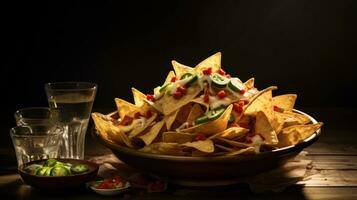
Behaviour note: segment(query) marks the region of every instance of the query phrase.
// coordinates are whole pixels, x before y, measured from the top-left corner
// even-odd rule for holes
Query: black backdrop
[[[2,107],[1,118],[2,139],[0,143],[11,146],[8,129],[14,125],[13,112],[18,108],[30,106],[43,106],[47,104],[43,84],[52,81],[88,81],[98,83],[99,88],[93,110],[101,108],[114,108],[114,97],[121,97],[131,101],[130,87],[134,86],[146,93],[162,82],[166,74],[171,68],[170,60],[175,59],[182,63],[192,66],[219,50],[223,53],[222,64],[226,71],[245,80],[251,77],[256,77],[256,84],[260,89],[272,85],[280,86],[277,93],[295,93],[299,95],[297,106],[354,106],[356,101],[354,80],[356,76],[353,69],[356,65],[356,10],[352,1],[320,1],[302,0],[296,1],[271,0],[267,1],[143,1],[99,1],[95,3],[71,3],[29,1],[25,3],[14,2],[3,7],[3,36],[5,56],[1,74]]]

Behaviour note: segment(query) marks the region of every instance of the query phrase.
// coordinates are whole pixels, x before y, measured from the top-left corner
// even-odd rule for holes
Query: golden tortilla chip
[[[243,83],[245,87],[245,88],[249,89],[254,88],[254,84],[255,80],[254,78],[250,78],[250,79]]]
[[[192,68],[188,66],[181,64],[174,60],[173,59],[172,64],[177,78],[180,79],[183,74],[194,71],[194,68]]]
[[[257,97],[250,102],[249,102],[244,111],[244,115],[251,115],[255,116],[257,112],[262,111],[263,111],[270,121],[272,121],[274,118],[274,114],[272,100],[272,90],[277,88],[273,86],[270,87],[265,89],[260,92],[256,95]]]
[[[214,152],[214,144],[212,140],[206,139],[207,140],[202,140],[191,142],[189,142],[181,144],[183,146],[187,147],[191,147],[203,152],[207,153],[211,153]]]
[[[140,107],[145,103],[146,95],[141,92],[135,88],[133,87],[131,88],[134,100],[135,105],[138,107]]]
[[[212,72],[216,72],[221,69],[221,52],[219,52],[207,58],[200,63],[194,68],[196,72],[200,72],[205,69],[210,68],[212,68]]]
[[[157,115],[156,113],[153,113],[151,117],[148,119],[143,120],[145,121],[136,120],[140,123],[135,124],[135,122],[134,120],[133,122],[134,124],[132,124],[133,128],[129,133],[129,138],[132,138],[138,135],[142,132],[156,119]]]
[[[99,113],[92,113],[91,115],[95,124],[96,129],[97,129],[104,139],[120,144],[125,145],[129,147],[133,147],[127,135],[123,132],[121,130],[118,126],[113,125],[112,122],[107,119],[106,120],[106,116]]]
[[[190,124],[195,121],[195,119],[201,116],[205,113],[202,109],[200,105],[201,104],[194,104],[191,109],[186,121],[187,122]]]
[[[144,147],[140,149],[139,150],[139,151],[148,153],[159,154],[172,155],[179,156],[183,156],[187,154],[184,150],[184,147],[177,143],[169,143],[160,142],[156,143],[153,143]]]
[[[178,143],[180,144],[190,142],[195,138],[195,136],[194,134],[179,132],[164,132],[162,137],[162,141],[168,143]]]
[[[194,126],[189,128],[184,129],[180,130],[183,132],[192,133],[202,133],[210,135],[218,133],[224,131],[227,127],[227,126],[230,116],[232,109],[232,104],[228,106],[224,112],[218,119]]]
[[[175,120],[177,115],[180,110],[176,110],[176,111],[171,113],[171,114],[164,116],[164,120],[166,125],[167,130],[171,130],[170,129]]]
[[[215,148],[216,147],[221,150],[229,152],[234,151],[234,148],[227,147],[223,145],[219,144],[215,144]]]
[[[292,110],[294,107],[297,96],[296,94],[283,94],[285,95],[281,95],[273,97],[273,105],[276,106],[277,106],[287,111],[292,111]]]
[[[168,115],[173,112],[177,110],[188,103],[193,99],[200,93],[201,89],[198,83],[187,88],[187,93],[180,99],[176,99],[169,95],[165,95],[154,103],[157,104],[162,108],[162,111],[164,115]]]
[[[253,147],[248,147],[246,148],[237,150],[230,152],[225,155],[230,156],[232,156],[241,154],[244,155],[249,155],[256,154],[255,148]]]
[[[274,145],[278,143],[278,139],[275,131],[265,113],[261,111],[258,111],[256,115],[255,129],[254,129],[256,134],[260,134],[265,140],[265,144],[270,145]]]
[[[159,122],[158,122],[152,126],[148,132],[143,135],[139,136],[139,138],[141,138],[144,142],[147,145],[151,144],[155,139],[157,137],[165,122],[163,120]]]
[[[242,148],[249,147],[249,144],[244,143],[231,140],[219,137],[218,137],[214,139],[217,139],[215,140],[221,141],[232,146]]]
[[[120,117],[120,119],[124,119],[125,115],[126,115],[141,111],[140,110],[139,107],[135,106],[135,105],[124,100],[119,98],[115,98],[115,102],[118,110],[118,113]]]
[[[231,127],[227,129],[208,138],[211,139],[217,137],[219,137],[231,140],[235,140],[243,137],[248,131],[250,130],[245,128],[239,127]]]
[[[315,124],[301,125],[296,125],[284,128],[280,134],[278,136],[279,142],[277,146],[280,147],[284,147],[297,144],[304,140],[308,138],[313,134],[319,129],[320,129],[323,124],[324,123],[320,122]]]
[[[180,108],[178,113],[176,117],[176,121],[181,124],[186,122],[189,114],[190,114],[190,112],[192,108],[192,104],[190,103],[189,103],[185,105]]]
[[[197,97],[192,100],[190,101],[193,103],[199,104],[205,107],[205,111],[203,112],[208,112],[209,108],[209,104],[203,101],[205,100],[201,97]]]
[[[275,114],[276,120],[272,124],[277,134],[281,133],[280,132],[283,128],[295,125],[301,125],[310,123],[312,121],[306,116],[298,113],[287,111],[286,111],[282,113],[280,112],[275,112]]]

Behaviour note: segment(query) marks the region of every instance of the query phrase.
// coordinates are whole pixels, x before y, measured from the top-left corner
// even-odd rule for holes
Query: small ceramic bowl
[[[99,189],[93,186],[93,185],[89,187],[92,189],[92,190],[99,194],[107,196],[111,196],[119,194],[124,192],[128,190],[130,187],[131,186],[129,182],[126,182],[124,187],[112,189]]]

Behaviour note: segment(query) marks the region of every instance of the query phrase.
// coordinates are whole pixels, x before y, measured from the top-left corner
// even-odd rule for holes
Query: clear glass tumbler
[[[43,124],[54,123],[52,120],[50,109],[51,108],[45,107],[30,107],[26,108],[23,108],[16,111],[14,115],[16,122],[17,126],[34,125],[39,124]]]
[[[24,126],[18,126],[10,129],[10,135],[15,149],[18,165],[19,166],[31,161],[43,159],[53,158],[57,158],[59,150],[61,140],[63,132],[63,128],[58,126],[54,126],[51,124],[36,124],[38,125]]]
[[[45,90],[47,95],[48,101],[52,116],[58,124],[64,127],[64,132],[60,152],[60,157],[65,158],[84,159],[84,146],[85,136],[91,111],[97,90],[97,86],[95,83],[79,82],[56,82],[54,83],[47,83],[45,86]]]

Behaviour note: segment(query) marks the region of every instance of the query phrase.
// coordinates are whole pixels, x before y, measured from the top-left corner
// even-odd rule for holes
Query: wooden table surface
[[[357,199],[357,135],[356,108],[303,108],[301,110],[306,112],[325,124],[322,130],[322,135],[318,142],[305,150],[308,152],[307,159],[313,160],[313,169],[316,174],[303,183],[298,183],[278,193],[253,194],[246,185],[241,184],[221,187],[201,188],[192,188],[180,186],[170,185],[165,193],[140,194],[140,191],[134,190],[130,191],[126,197],[120,196],[112,197],[118,199],[128,198],[132,199],[233,199],[307,199]],[[39,191],[23,183],[16,171],[7,170],[0,173],[0,199],[84,199],[88,200],[95,199],[108,199],[108,197],[100,196],[86,189],[81,189],[77,191],[71,191],[67,192],[61,191],[55,194],[50,194]],[[86,156],[90,157],[109,153],[110,151],[99,144],[91,137],[87,137],[86,142]],[[1,151],[7,151],[2,148]]]

